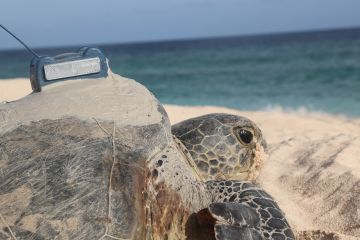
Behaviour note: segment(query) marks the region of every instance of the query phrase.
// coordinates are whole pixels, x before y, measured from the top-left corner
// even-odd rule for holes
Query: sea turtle
[[[251,121],[241,117],[223,114],[209,115],[185,121],[171,127],[168,117],[163,107],[147,89],[135,81],[123,78],[110,72],[106,78],[60,82],[44,87],[43,92],[29,95],[21,100],[0,105],[0,239],[189,239],[292,239],[293,235],[280,209],[268,194],[253,184],[244,180],[254,179],[262,163],[263,141],[260,130]]]

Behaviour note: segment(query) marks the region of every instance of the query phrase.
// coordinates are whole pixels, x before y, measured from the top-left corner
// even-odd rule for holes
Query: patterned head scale
[[[206,115],[184,121],[174,125],[172,128],[173,135],[180,140],[190,154],[199,172],[205,180],[235,179],[240,180],[253,180],[256,178],[265,158],[264,154],[264,150],[266,143],[262,136],[261,130],[250,120],[246,118],[234,115],[218,113]]]

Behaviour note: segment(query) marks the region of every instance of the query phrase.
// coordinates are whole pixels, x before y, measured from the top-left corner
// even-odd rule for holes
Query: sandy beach
[[[164,105],[173,124],[185,119],[209,113],[222,112],[245,116],[256,122],[262,130],[268,145],[268,158],[257,181],[267,191],[276,199],[300,239],[360,239],[360,119],[349,119],[345,117],[328,115],[324,113],[292,112],[285,112],[280,110],[252,112],[248,111],[241,111],[220,107],[207,106],[195,107]],[[17,100],[31,92],[30,83],[28,79],[0,80],[0,102]]]

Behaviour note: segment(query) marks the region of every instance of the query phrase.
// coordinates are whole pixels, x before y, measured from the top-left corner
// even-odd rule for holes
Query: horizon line
[[[98,46],[105,47],[117,45],[124,45],[122,46],[131,45],[142,45],[149,44],[170,43],[192,41],[198,41],[219,39],[240,38],[262,37],[271,36],[291,35],[302,34],[320,33],[342,31],[356,30],[360,30],[360,26],[347,26],[345,27],[325,28],[302,30],[288,30],[272,32],[264,32],[245,34],[224,35],[216,36],[212,35],[208,36],[190,37],[178,38],[169,38],[154,40],[145,40],[121,42],[94,43],[78,44],[69,44],[63,45],[45,46],[35,47],[31,49],[42,50],[52,50],[66,48],[77,48],[81,46]],[[27,50],[20,46],[13,48],[0,48],[0,52],[15,51]]]

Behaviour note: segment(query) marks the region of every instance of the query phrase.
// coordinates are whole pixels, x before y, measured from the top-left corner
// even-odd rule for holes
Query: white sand
[[[22,97],[31,93],[32,91],[30,82],[31,81],[26,79],[20,78],[17,79],[7,80],[0,80],[0,102],[7,101],[12,101]]]
[[[358,239],[350,236],[360,237],[360,119],[349,120],[343,117],[337,117],[325,114],[305,113],[287,113],[279,111],[265,112],[248,112],[216,107],[189,107],[166,105],[165,107],[173,123],[192,117],[215,112],[226,112],[245,116],[255,121],[263,131],[269,146],[269,158],[263,169],[258,181],[268,192],[272,194],[286,214],[292,226],[298,233],[301,239],[340,239],[336,237],[342,235],[341,239]],[[17,79],[13,81],[0,81],[0,102],[14,100],[31,92],[28,80]]]

